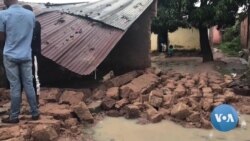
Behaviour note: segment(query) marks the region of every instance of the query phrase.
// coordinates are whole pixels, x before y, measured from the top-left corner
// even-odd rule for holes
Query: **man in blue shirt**
[[[21,82],[23,86],[31,109],[32,119],[37,121],[39,118],[39,114],[37,102],[35,93],[33,85],[32,70],[31,44],[34,26],[35,26],[35,17],[34,13],[30,11],[23,8],[19,5],[17,0],[4,0],[4,4],[9,8],[0,12],[0,41],[5,42],[3,54],[3,59],[4,65],[6,72],[7,77],[10,83],[11,106],[10,115],[8,118],[2,120],[3,123],[18,123],[19,119],[18,117],[20,113],[21,95]]]

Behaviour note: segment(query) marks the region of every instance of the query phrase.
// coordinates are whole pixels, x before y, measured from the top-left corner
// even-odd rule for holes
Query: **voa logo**
[[[232,114],[225,115],[221,114],[215,114],[216,121],[220,123],[220,122],[224,121],[222,122],[233,122],[231,123],[235,122],[235,121]]]
[[[239,120],[237,110],[236,112],[235,108],[230,105],[225,104],[221,104],[223,105],[220,105],[214,109],[210,116],[211,120],[211,122],[214,128],[220,131],[225,132],[232,130],[237,126]]]

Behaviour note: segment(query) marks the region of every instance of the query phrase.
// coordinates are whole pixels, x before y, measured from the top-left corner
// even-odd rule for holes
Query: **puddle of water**
[[[143,125],[136,124],[136,120],[129,120],[122,118],[109,118],[111,117],[106,118],[94,127],[94,137],[95,141],[250,141],[250,116],[244,116],[243,118],[247,121],[247,125],[246,129],[238,128],[230,132],[225,133],[219,132],[215,130],[193,129],[184,128],[172,122],[168,121],[163,121],[157,124],[153,124]]]

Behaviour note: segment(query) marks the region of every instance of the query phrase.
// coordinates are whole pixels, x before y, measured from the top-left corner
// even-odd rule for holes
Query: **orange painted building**
[[[241,29],[240,33],[241,43],[242,48],[246,49],[247,47],[248,49],[248,18],[245,18],[245,20],[241,22],[241,28],[240,31]]]
[[[210,41],[212,45],[219,45],[222,41],[222,36],[221,31],[216,28],[219,26],[214,26],[210,28],[209,33]]]

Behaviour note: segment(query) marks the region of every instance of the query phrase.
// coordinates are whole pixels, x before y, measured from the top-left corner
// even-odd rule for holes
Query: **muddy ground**
[[[71,89],[43,88],[41,92],[40,103],[41,119],[37,121],[30,120],[28,103],[23,95],[22,111],[20,116],[21,122],[15,125],[0,124],[0,140],[17,141],[23,140],[36,141],[52,141],[56,140],[60,141],[89,140],[92,139],[84,134],[85,129],[89,127],[94,126],[96,122],[102,120],[104,116],[119,117],[124,117],[127,119],[137,119],[137,124],[149,124],[161,122],[163,120],[170,120],[187,128],[197,128],[212,129],[209,119],[209,115],[213,108],[219,104],[226,103],[236,106],[241,114],[250,114],[250,97],[235,94],[234,89],[228,86],[240,75],[248,68],[243,64],[241,60],[234,58],[217,57],[215,62],[203,64],[201,59],[197,57],[179,57],[165,58],[165,54],[159,54],[156,56],[152,56],[152,68],[144,70],[133,71],[120,76],[112,77],[107,76],[105,81],[96,87],[89,89]],[[0,89],[0,112],[1,118],[7,115],[10,104],[9,101],[9,90],[4,89]]]

